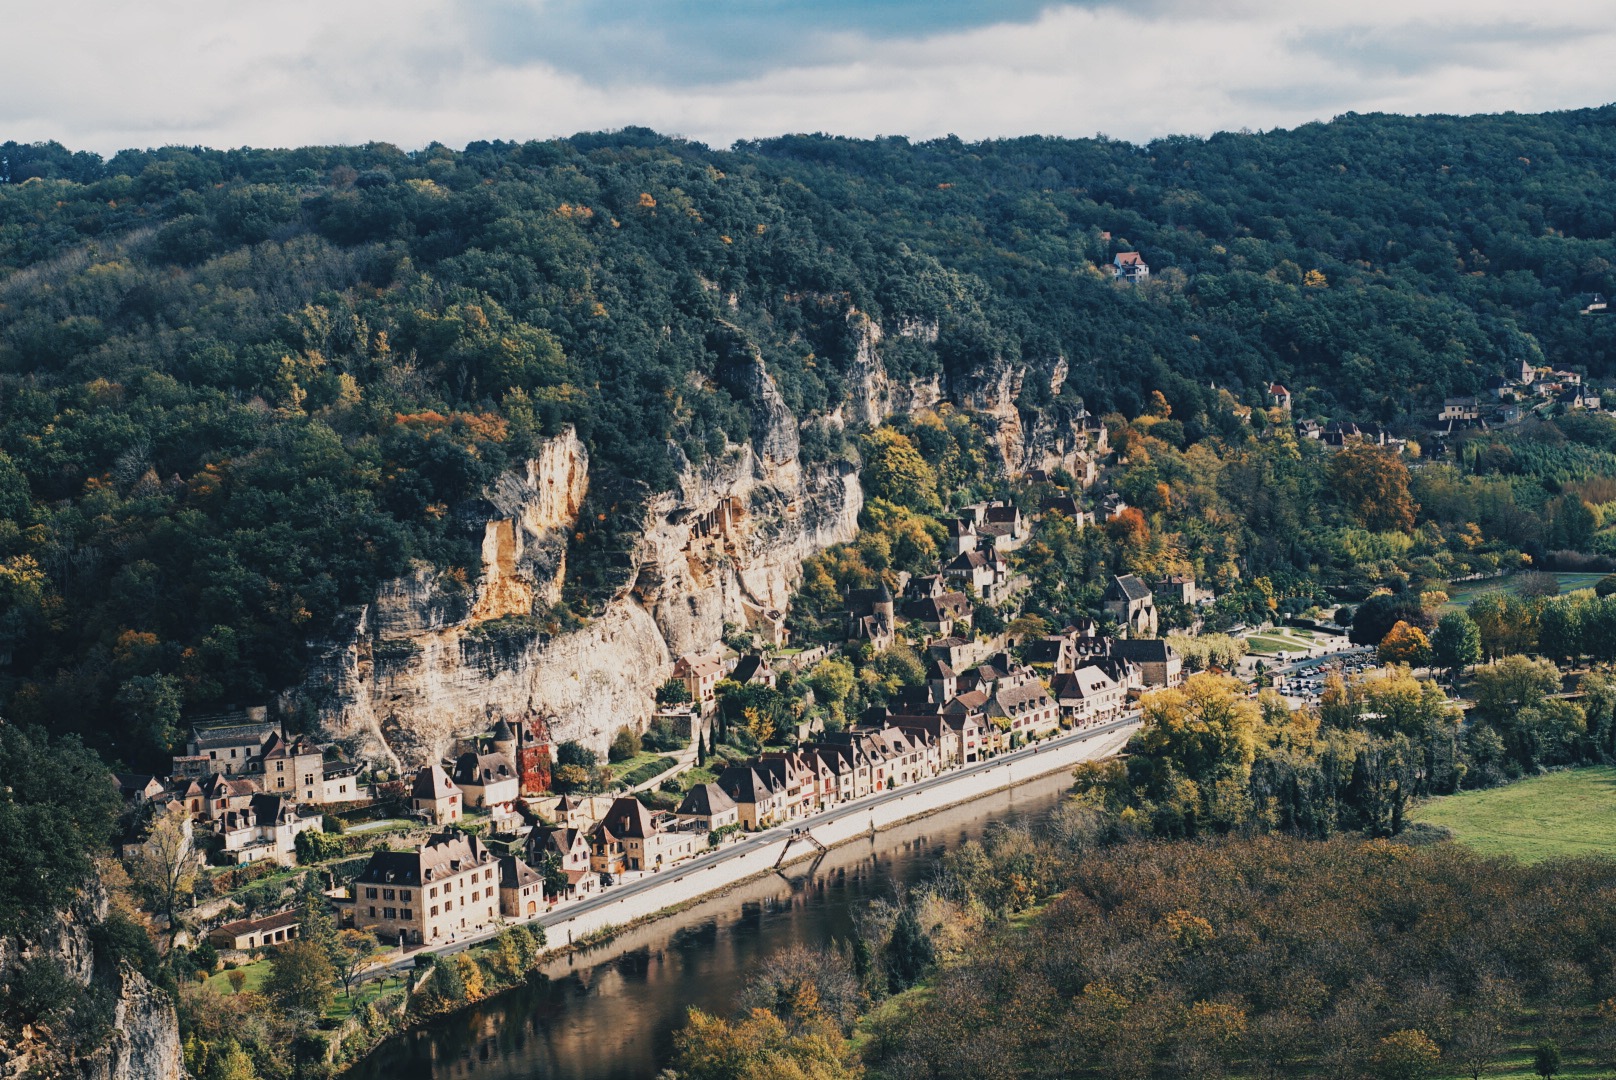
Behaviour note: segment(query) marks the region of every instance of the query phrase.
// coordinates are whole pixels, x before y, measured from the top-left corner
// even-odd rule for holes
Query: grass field
[[[1294,628],[1280,627],[1245,637],[1251,654],[1262,656],[1273,655],[1282,651],[1294,656],[1308,651],[1316,642],[1317,636],[1311,632]]]
[[[1418,807],[1411,816],[1412,821],[1450,827],[1458,840],[1487,855],[1510,855],[1529,862],[1565,855],[1602,854],[1616,856],[1616,767],[1591,767],[1528,778],[1503,787],[1437,798]]]
[[[1516,591],[1521,580],[1518,574],[1455,586],[1449,590],[1450,600],[1443,610],[1462,610],[1482,594],[1503,591]],[[1581,589],[1591,588],[1606,575],[1599,573],[1556,573],[1562,595]]]

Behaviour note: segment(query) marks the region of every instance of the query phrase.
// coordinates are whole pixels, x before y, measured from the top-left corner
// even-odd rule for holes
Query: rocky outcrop
[[[305,683],[283,706],[314,705],[326,733],[368,758],[409,766],[443,755],[456,739],[486,730],[501,717],[545,716],[556,740],[576,739],[603,750],[618,726],[649,721],[656,691],[681,654],[708,651],[719,642],[727,625],[773,627],[785,611],[807,557],[854,537],[863,499],[855,469],[843,462],[805,467],[799,453],[800,419],[791,414],[756,345],[737,327],[720,321],[707,337],[716,381],[750,410],[750,439],[696,464],[670,444],[680,479],[675,489],[648,498],[627,584],[585,628],[564,632],[548,615],[565,579],[567,546],[589,487],[588,451],[572,431],[551,439],[521,471],[504,476],[466,515],[483,530],[482,570],[475,581],[425,568],[386,584],[322,650]],[[1044,422],[1027,432],[1016,404],[1026,372],[1002,363],[949,389],[955,404],[981,412],[993,427],[1008,470],[1047,466],[1070,449],[1070,433]],[[881,361],[882,329],[855,311],[848,317],[855,337],[842,422],[868,428],[897,413],[933,407],[946,400],[940,378],[903,383],[889,378]],[[930,342],[938,328],[916,323],[895,332]]]
[[[90,931],[107,916],[107,897],[99,885],[92,885],[70,908],[54,917],[43,929],[26,937],[0,938],[0,980],[10,980],[23,966],[44,965],[59,971],[78,992],[67,1010],[101,1015],[101,1022],[78,1023],[76,1016],[54,1019],[18,1032],[0,1026],[0,1078],[31,1076],[72,1076],[90,1080],[180,1080],[184,1075],[177,1016],[172,1000],[127,963],[97,957]],[[89,1030],[90,1045],[71,1045],[64,1035],[69,1031]]]
[[[588,486],[587,452],[571,431],[548,443],[520,475],[504,478],[487,496],[482,575],[472,583],[427,568],[387,583],[322,650],[307,680],[283,705],[314,704],[325,732],[369,758],[409,765],[436,758],[458,738],[484,730],[501,717],[546,716],[556,740],[576,739],[603,749],[619,725],[646,723],[654,707],[654,695],[680,653],[712,649],[728,623],[742,626],[787,606],[804,558],[855,535],[862,499],[855,472],[845,464],[804,470],[798,455],[798,427],[755,348],[734,327],[720,326],[712,343],[720,358],[717,377],[752,408],[752,440],[697,466],[669,447],[681,466],[679,487],[648,500],[630,583],[586,627],[563,633],[546,615],[565,574],[565,548]]]

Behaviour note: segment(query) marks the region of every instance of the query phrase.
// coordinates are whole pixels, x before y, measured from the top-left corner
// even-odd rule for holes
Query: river
[[[650,1080],[670,1061],[674,1034],[690,1006],[728,1015],[749,972],[764,958],[795,943],[824,947],[851,934],[853,912],[867,899],[893,895],[897,887],[925,880],[942,853],[982,834],[991,824],[1047,814],[1071,783],[1065,770],[831,850],[812,863],[800,863],[626,932],[609,943],[558,959],[542,969],[547,978],[387,1042],[348,1075],[356,1080]]]

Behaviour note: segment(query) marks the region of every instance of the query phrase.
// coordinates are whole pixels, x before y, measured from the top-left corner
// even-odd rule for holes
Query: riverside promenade
[[[725,890],[749,878],[818,854],[821,850],[870,836],[874,832],[1009,788],[1014,785],[1118,753],[1139,724],[1138,714],[1129,714],[1111,723],[1071,732],[981,762],[948,771],[927,780],[838,805],[814,815],[754,833],[677,866],[610,887],[595,897],[565,905],[526,923],[544,927],[550,949],[569,946],[591,936]],[[426,951],[449,955],[496,935],[505,926],[497,926]],[[367,981],[412,965],[414,951],[366,972]]]

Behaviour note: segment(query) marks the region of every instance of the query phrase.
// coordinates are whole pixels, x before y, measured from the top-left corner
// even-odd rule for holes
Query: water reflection
[[[1047,812],[1070,783],[1061,773],[829,852],[632,931],[605,945],[552,962],[532,984],[389,1043],[349,1075],[359,1080],[650,1080],[672,1055],[674,1031],[682,1025],[688,1006],[728,1013],[749,972],[772,953],[797,943],[823,947],[851,935],[853,914],[862,902],[926,878],[941,853],[981,834],[992,823]]]

